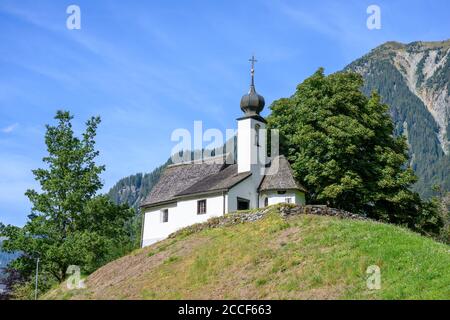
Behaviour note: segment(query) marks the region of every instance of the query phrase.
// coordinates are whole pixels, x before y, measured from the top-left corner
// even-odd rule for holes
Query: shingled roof
[[[185,190],[206,177],[219,172],[225,166],[222,164],[212,164],[204,163],[200,164],[194,163],[189,163],[185,164],[169,165],[164,171],[160,179],[149,194],[140,205],[143,207],[174,200],[175,196],[179,193]]]
[[[185,190],[177,194],[177,196],[182,196],[194,194],[201,193],[216,191],[224,191],[229,189],[238,183],[250,176],[251,172],[238,173],[236,164],[230,165],[217,173],[211,175],[201,180]]]
[[[183,164],[168,166],[165,170],[159,181],[141,204],[141,207],[153,206],[162,203],[174,201],[180,197],[196,194],[227,190],[251,175],[250,171],[238,174],[236,164],[230,165],[202,163],[203,164],[188,163],[190,164]]]
[[[280,190],[293,189],[297,189],[303,191],[307,190],[299,183],[295,179],[290,165],[286,158],[282,155],[278,156],[279,161],[279,165],[278,170],[274,167],[277,161],[276,160],[272,161],[271,166],[269,170],[274,170],[274,174],[265,175],[259,187],[259,191]]]

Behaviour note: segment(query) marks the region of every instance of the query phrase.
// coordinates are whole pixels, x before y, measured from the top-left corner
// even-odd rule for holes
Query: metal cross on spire
[[[256,60],[254,55],[253,54],[251,59],[248,60],[251,62],[251,86],[254,86],[254,66],[255,62],[259,61],[257,60]]]

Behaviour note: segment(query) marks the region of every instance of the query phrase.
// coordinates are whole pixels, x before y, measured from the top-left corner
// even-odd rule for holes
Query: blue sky
[[[45,153],[44,136],[46,123],[51,123],[57,109],[68,109],[76,116],[74,123],[78,134],[83,130],[85,120],[92,115],[100,115],[103,121],[98,131],[98,148],[101,154],[98,162],[106,165],[107,170],[102,176],[106,192],[119,178],[139,172],[148,172],[165,161],[174,145],[170,140],[171,132],[178,127],[192,130],[194,120],[202,120],[204,129],[217,128],[223,131],[236,126],[235,119],[240,115],[239,102],[241,95],[247,91],[249,82],[249,57],[254,53],[259,61],[256,66],[256,89],[265,96],[267,107],[274,99],[291,95],[298,84],[322,65],[328,73],[336,71],[386,41],[444,40],[450,38],[449,1],[287,1],[279,0],[257,1],[189,1],[89,0],[85,1],[37,0],[0,0],[0,222],[23,225],[31,209],[24,192],[29,188],[37,188],[31,170],[42,166],[41,160]],[[81,8],[81,30],[67,30],[66,25],[66,8],[73,3]],[[366,28],[367,6],[375,4],[381,8],[381,30],[370,30]]]

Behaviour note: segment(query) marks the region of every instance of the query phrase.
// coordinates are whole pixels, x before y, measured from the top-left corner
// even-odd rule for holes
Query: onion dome
[[[248,93],[242,96],[241,100],[240,105],[241,110],[245,113],[245,116],[251,116],[258,115],[263,110],[265,103],[264,97],[257,93],[254,84],[254,64],[257,60],[253,57],[248,61],[252,61],[251,76],[251,82],[250,89]]]

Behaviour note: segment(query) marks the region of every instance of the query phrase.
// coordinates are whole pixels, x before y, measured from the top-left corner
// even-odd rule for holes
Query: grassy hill
[[[279,207],[271,207],[261,220],[227,225],[216,219],[214,228],[206,228],[202,225],[189,228],[168,239],[146,248],[138,250],[101,268],[89,276],[86,281],[86,289],[68,291],[64,285],[48,293],[44,298],[49,299],[446,299],[450,298],[450,247],[399,227],[365,220],[344,219],[335,217],[303,214],[285,218],[280,215]],[[381,290],[367,290],[366,271],[369,265],[378,265],[381,269]]]

